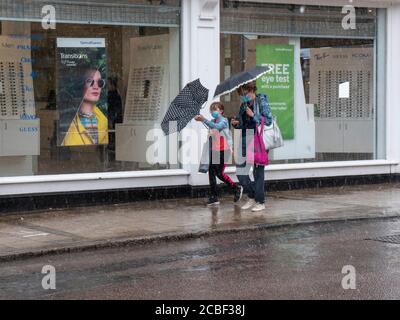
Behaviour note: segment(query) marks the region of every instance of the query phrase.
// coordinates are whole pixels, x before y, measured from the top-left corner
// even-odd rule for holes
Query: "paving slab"
[[[32,212],[21,212],[0,217],[0,260],[6,260],[69,251],[91,249],[151,241],[203,236],[218,232],[232,232],[294,224],[344,220],[383,218],[400,216],[400,184],[385,184],[379,185],[289,191],[268,193],[266,210],[256,213],[241,210],[239,206],[233,204],[232,197],[222,197],[220,207],[206,208],[204,199],[187,199],[138,202],[130,204],[99,206],[60,210]]]

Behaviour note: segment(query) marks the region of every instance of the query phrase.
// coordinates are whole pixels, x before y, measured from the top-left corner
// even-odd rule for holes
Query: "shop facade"
[[[205,186],[208,176],[198,173],[201,143],[207,137],[203,126],[193,121],[180,133],[166,137],[160,134],[160,124],[170,102],[185,84],[198,78],[204,86],[210,89],[210,98],[217,83],[233,74],[257,65],[269,65],[273,70],[257,82],[258,91],[269,94],[272,109],[284,134],[285,146],[273,152],[266,174],[267,181],[284,181],[335,177],[380,176],[390,177],[400,174],[400,106],[400,79],[398,75],[400,50],[400,1],[353,1],[354,9],[347,7],[349,1],[267,1],[181,0],[150,1],[144,0],[98,1],[54,1],[55,28],[42,21],[53,13],[45,8],[47,1],[6,0],[0,3],[1,36],[0,59],[0,196],[10,198],[18,196],[61,193]],[[239,105],[238,97],[234,93],[221,98],[228,118],[234,117]],[[226,170],[234,177],[236,167],[232,165]],[[204,107],[202,114],[209,116],[208,110]]]

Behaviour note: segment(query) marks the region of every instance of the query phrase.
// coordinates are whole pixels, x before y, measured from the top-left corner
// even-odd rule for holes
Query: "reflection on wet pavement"
[[[221,199],[221,206],[206,208],[204,199],[189,199],[153,201],[120,205],[99,206],[46,212],[28,213],[0,217],[0,258],[21,253],[39,252],[56,249],[81,247],[121,241],[156,237],[189,235],[194,236],[219,231],[268,227],[309,222],[343,220],[363,218],[379,218],[400,216],[400,191],[399,184],[384,184],[379,185],[288,191],[269,193],[266,210],[256,213],[240,210],[240,204],[234,205],[230,196]]]
[[[400,226],[400,218],[392,219],[327,223],[242,232],[181,241],[175,241],[128,247],[43,257],[21,261],[1,263],[0,274],[0,299],[38,298],[43,299],[173,299],[394,299],[400,297],[400,246],[364,239],[398,233]],[[57,290],[50,292],[42,290],[40,270],[44,264],[53,264],[57,271]],[[346,265],[353,265],[357,274],[357,290],[344,290],[341,285],[342,269]]]

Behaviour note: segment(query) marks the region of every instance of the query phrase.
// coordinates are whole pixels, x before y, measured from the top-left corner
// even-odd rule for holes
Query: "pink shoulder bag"
[[[246,159],[248,163],[253,164],[260,165],[264,165],[264,166],[268,164],[268,156],[265,145],[263,135],[264,121],[264,117],[262,117],[262,121],[260,125],[256,125],[255,133],[253,137],[250,141],[247,147],[246,152]]]

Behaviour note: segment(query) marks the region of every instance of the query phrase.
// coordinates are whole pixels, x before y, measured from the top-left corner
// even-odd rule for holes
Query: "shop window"
[[[59,1],[54,4],[57,14],[56,29],[43,29],[41,21],[41,1],[32,2],[17,0],[0,2],[0,13],[6,20],[1,21],[0,78],[0,176],[61,174],[124,171],[178,168],[178,164],[168,162],[172,152],[179,152],[168,148],[170,141],[161,135],[160,123],[168,105],[179,91],[179,30],[180,12],[179,1],[118,1],[118,5],[107,1]],[[157,140],[159,151],[153,154],[146,151]],[[17,10],[21,5],[25,10]]]
[[[377,111],[385,107],[383,101],[376,99],[378,95],[377,76],[384,64],[379,62],[385,57],[376,53],[377,42],[384,32],[381,28],[383,15],[378,15],[378,10],[366,8],[358,8],[356,18],[357,28],[353,30],[344,30],[342,26],[343,15],[340,8],[332,7],[279,5],[223,1],[221,9],[221,81],[233,74],[258,65],[269,65],[273,70],[257,81],[258,92],[268,94],[273,114],[277,119],[285,140],[285,146],[269,153],[273,163],[290,163],[322,161],[366,160],[384,158],[384,154],[378,151],[378,142],[382,143],[384,128],[378,125]],[[230,118],[235,116],[240,104],[239,98],[236,93],[221,97],[226,106],[225,112]],[[247,24],[239,23],[244,16],[248,20]],[[287,66],[286,72],[282,72],[282,66]]]

